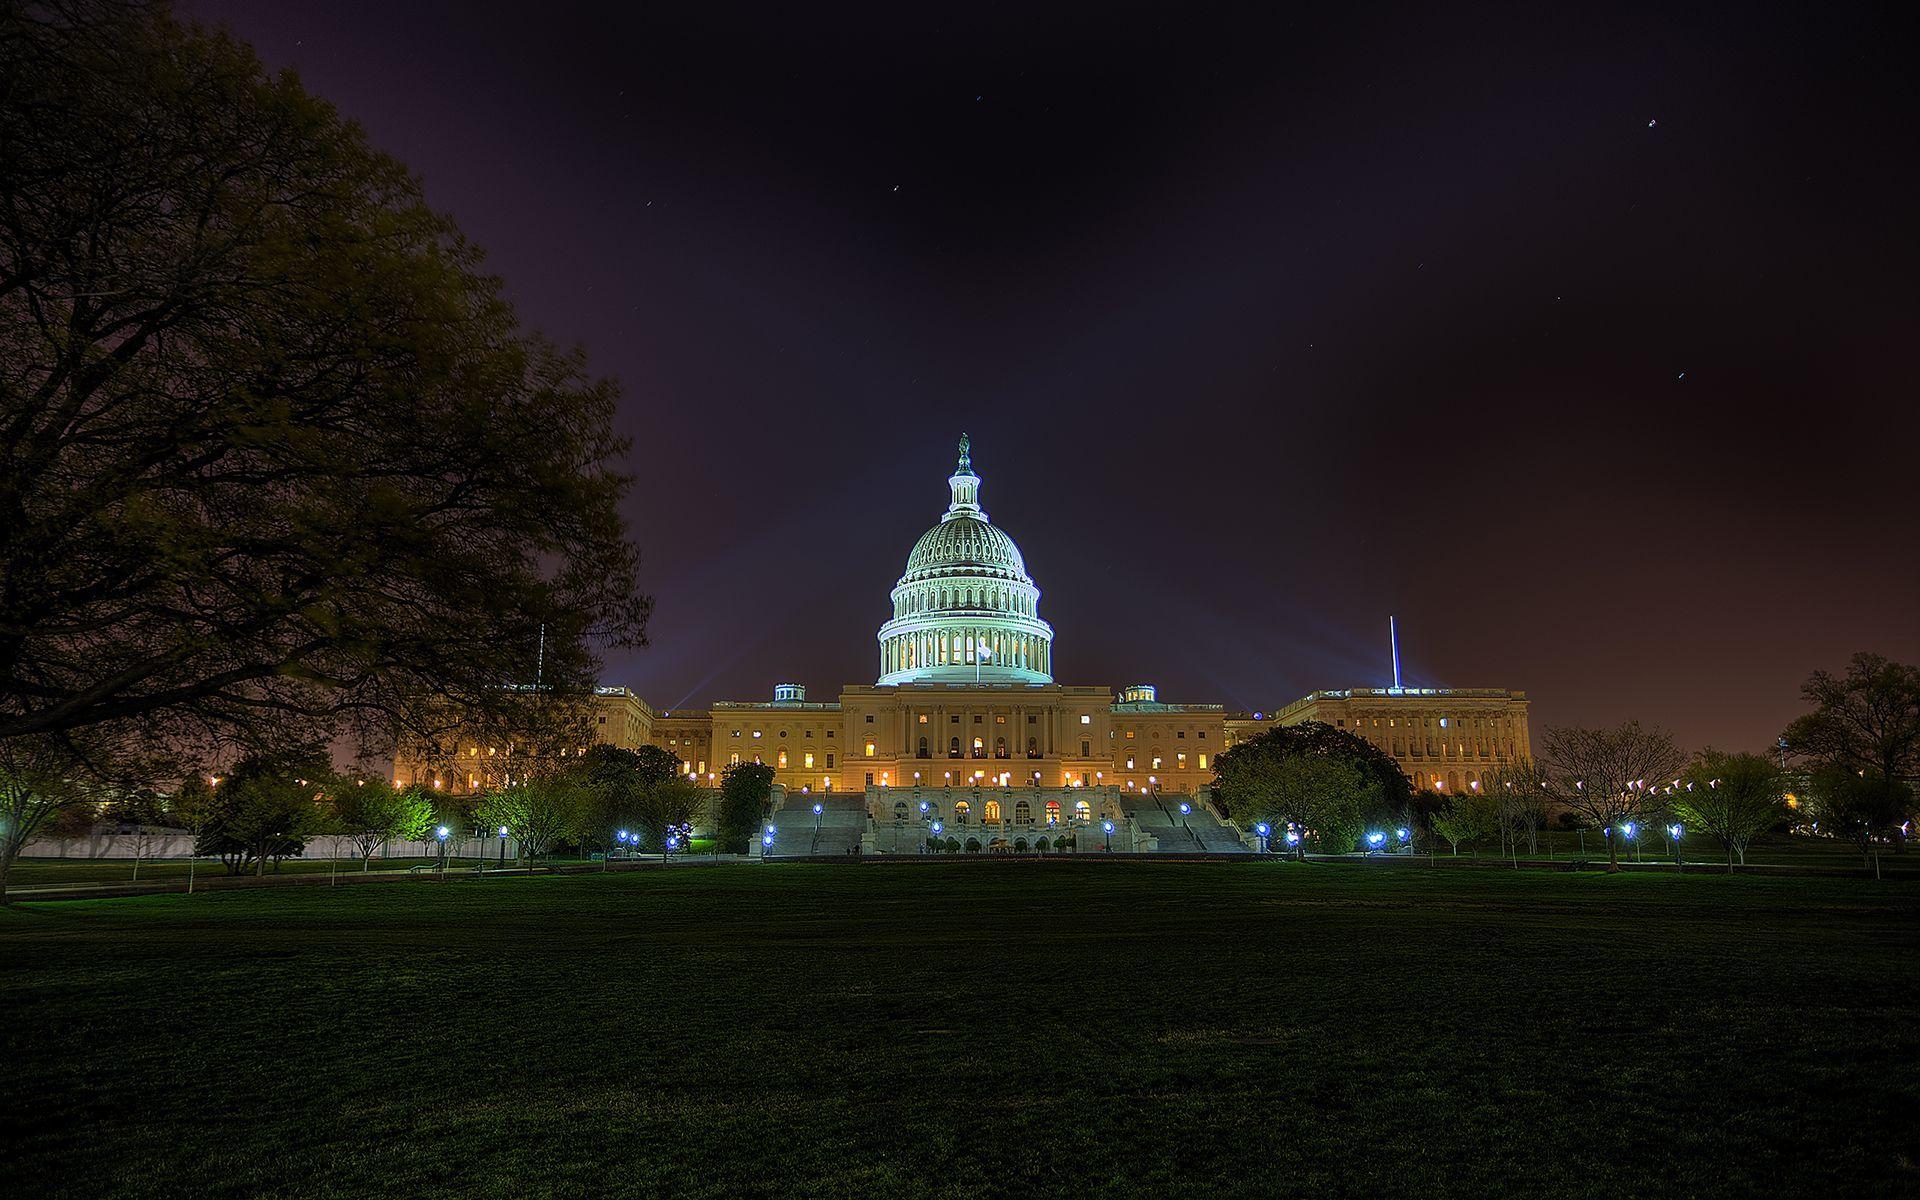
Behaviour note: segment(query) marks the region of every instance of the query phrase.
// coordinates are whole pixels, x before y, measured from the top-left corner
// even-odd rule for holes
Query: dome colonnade
[[[1051,682],[1051,627],[1038,616],[1039,590],[1026,571],[1022,555],[1011,537],[991,522],[978,503],[980,478],[972,469],[968,439],[962,435],[956,472],[948,479],[952,502],[940,522],[920,537],[892,594],[893,616],[879,631],[880,685],[938,682],[986,681],[1043,684]]]

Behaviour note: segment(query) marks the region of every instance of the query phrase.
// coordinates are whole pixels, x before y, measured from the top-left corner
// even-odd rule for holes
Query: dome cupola
[[[881,653],[880,684],[977,681],[1051,683],[1051,627],[1037,616],[1038,593],[1017,546],[1007,533],[991,523],[979,502],[980,479],[971,465],[969,438],[961,435],[957,468],[948,480],[952,501],[939,522],[918,539],[892,595],[893,617],[878,632]]]

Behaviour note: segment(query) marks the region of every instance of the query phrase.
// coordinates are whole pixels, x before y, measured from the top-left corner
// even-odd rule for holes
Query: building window
[[[996,800],[987,800],[984,811],[984,820],[989,823],[997,823],[1001,821],[1002,816],[1000,803]]]
[[[1079,719],[1080,723],[1083,725],[1091,725],[1091,716],[1088,714],[1082,714]]]
[[[1135,731],[1130,729],[1126,731],[1125,736],[1126,740],[1133,740],[1135,737]]]
[[[865,756],[870,758],[875,756],[876,749],[876,745],[873,741],[869,740],[864,745]]]
[[[958,825],[965,825],[969,823],[970,815],[970,805],[968,801],[962,800],[956,802],[954,806],[954,822]]]
[[[930,757],[928,740],[924,735],[918,739],[917,746],[917,757],[924,759]]]
[[[924,725],[929,723],[929,717],[925,714],[920,714],[918,717],[918,723]]]
[[[1089,803],[1084,800],[1079,800],[1075,802],[1074,810],[1076,819],[1082,821],[1090,820],[1091,814],[1091,809]]]
[[[803,764],[805,768],[810,769],[814,767],[815,763],[815,756],[813,752],[805,752],[804,757]]]
[[[872,724],[875,718],[872,714],[867,714],[865,717],[865,723]]]
[[[904,823],[908,817],[908,807],[904,801],[896,801],[893,807],[893,814],[894,820],[898,823]]]
[[[868,771],[865,775],[865,786],[872,787],[874,783],[874,774]]]
[[[1176,738],[1181,739],[1186,739],[1186,730],[1181,730],[1176,732]]]
[[[972,739],[972,757],[977,758],[985,758],[985,746],[983,738],[977,736]]]
[[[1161,768],[1163,760],[1161,756],[1156,755],[1152,759],[1152,763],[1153,769],[1157,770]]]
[[[1037,724],[1037,715],[1031,714],[1027,718],[1027,724],[1032,725]]]
[[[1083,739],[1080,744],[1080,753],[1082,757],[1090,757],[1090,742]]]
[[[730,753],[730,765],[739,765],[741,761],[740,753],[736,752]]]
[[[832,769],[835,765],[835,757],[833,752],[827,752],[825,756],[825,768]]]
[[[1208,768],[1207,754],[1201,753],[1198,757],[1198,765],[1200,769],[1204,770]]]
[[[1006,717],[1003,715],[996,715],[996,724],[1006,724]]]
[[[1023,799],[1016,802],[1014,810],[1014,818],[1016,822],[1024,824],[1031,822],[1031,807],[1028,801]]]
[[[1006,741],[1004,737],[996,737],[994,747],[994,757],[998,759],[1004,759],[1009,756]]]
[[[1186,766],[1186,761],[1187,757],[1185,753],[1181,752],[1176,755],[1178,768],[1184,770]]]
[[[782,749],[777,753],[777,767],[783,769],[788,768],[788,754],[786,750]]]
[[[950,738],[948,754],[950,758],[958,759],[962,756],[960,739],[957,737]]]
[[[1061,815],[1061,804],[1056,800],[1048,800],[1045,806],[1046,817],[1049,824],[1057,824]]]

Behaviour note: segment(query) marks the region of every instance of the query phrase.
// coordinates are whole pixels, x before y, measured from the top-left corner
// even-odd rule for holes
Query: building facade
[[[1418,787],[1470,788],[1502,762],[1529,756],[1525,694],[1492,689],[1357,688],[1313,693],[1274,712],[1230,713],[1220,704],[1163,702],[1149,683],[1110,688],[1057,683],[1052,674],[1053,629],[1041,616],[1041,593],[1016,543],[984,510],[967,440],[963,435],[946,511],[916,542],[890,595],[890,615],[876,632],[877,672],[873,685],[847,685],[831,700],[809,700],[803,684],[777,683],[770,701],[717,701],[709,709],[655,711],[627,688],[600,687],[592,701],[591,740],[622,746],[657,745],[678,757],[688,777],[712,785],[732,763],[768,764],[784,802],[817,823],[812,845],[827,831],[864,823],[868,849],[895,850],[924,842],[933,823],[994,833],[1007,843],[1059,842],[1061,829],[1098,825],[1105,845],[1118,833],[1126,848],[1223,843],[1208,795],[1218,753],[1270,727],[1317,720],[1351,731],[1391,754]],[[401,756],[395,779],[464,790],[507,783],[513,749],[469,743]]]

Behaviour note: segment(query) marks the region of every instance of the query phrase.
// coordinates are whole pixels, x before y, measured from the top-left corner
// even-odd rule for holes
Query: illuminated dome
[[[1010,536],[992,524],[978,502],[980,478],[972,471],[968,438],[962,434],[957,470],[948,480],[953,500],[940,522],[919,538],[892,593],[893,618],[880,629],[880,684],[931,682],[1051,682],[1051,627],[1037,617],[1039,591],[1027,573],[1022,555]]]

